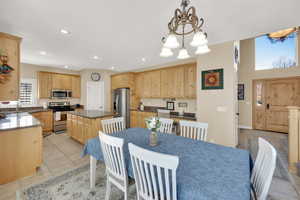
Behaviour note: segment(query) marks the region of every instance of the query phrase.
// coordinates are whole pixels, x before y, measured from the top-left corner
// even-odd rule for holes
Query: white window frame
[[[20,84],[23,83],[31,83],[32,85],[32,104],[36,104],[37,102],[37,79],[26,78],[22,78],[24,79],[21,79]]]

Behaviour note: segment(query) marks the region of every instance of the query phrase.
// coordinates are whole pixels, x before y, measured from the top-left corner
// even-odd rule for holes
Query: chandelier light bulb
[[[160,54],[161,57],[169,57],[173,55],[173,51],[172,53],[171,49],[163,47]]]
[[[186,49],[184,48],[180,49],[180,50],[177,58],[180,59],[186,59],[190,57]]]
[[[195,53],[198,54],[205,54],[210,52],[210,50],[207,45],[201,45],[203,46],[198,46],[198,47]]]
[[[208,42],[206,38],[206,35],[201,31],[199,31],[195,33],[192,41],[190,44],[191,46],[196,47],[204,45],[206,45]]]
[[[171,34],[173,33],[169,34],[167,38],[165,44],[164,42],[164,47],[167,48],[171,49],[178,48],[179,46],[179,44],[175,35],[176,34]]]

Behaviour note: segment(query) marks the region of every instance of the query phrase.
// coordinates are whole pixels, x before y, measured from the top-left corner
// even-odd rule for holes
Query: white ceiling
[[[23,37],[21,56],[22,62],[40,65],[62,67],[67,64],[73,69],[93,68],[100,69],[109,69],[113,66],[120,71],[135,70],[143,68],[176,61],[176,56],[169,58],[160,58],[159,54],[161,46],[161,37],[167,33],[167,23],[172,16],[175,8],[179,7],[181,0],[110,0],[106,1],[101,0],[1,0],[0,9],[0,32],[12,33]],[[197,0],[192,0],[192,4],[197,8],[197,14],[205,19],[205,29],[208,33],[209,45],[227,41],[247,38],[281,29],[300,25],[300,0]],[[59,30],[63,28],[71,31],[71,35],[62,35]],[[48,55],[40,56],[39,51],[46,51]],[[99,56],[101,60],[92,60],[93,55]],[[146,62],[142,62],[142,57],[146,57]],[[189,49],[194,52],[194,48]]]

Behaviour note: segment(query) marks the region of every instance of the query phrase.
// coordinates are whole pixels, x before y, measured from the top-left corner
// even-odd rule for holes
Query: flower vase
[[[150,135],[150,146],[157,146],[158,142],[158,137],[156,132],[152,131]]]

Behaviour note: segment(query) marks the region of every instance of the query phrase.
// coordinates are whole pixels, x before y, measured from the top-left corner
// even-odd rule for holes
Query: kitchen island
[[[85,144],[87,140],[98,136],[98,132],[103,130],[102,129],[101,120],[108,119],[112,118],[117,115],[112,112],[101,111],[97,110],[83,110],[79,111],[69,112],[67,118],[67,131],[69,136],[82,144]]]
[[[28,113],[13,113],[11,114],[7,114],[5,118],[0,119],[0,184],[4,184],[18,179],[24,177],[32,175],[36,172],[37,167],[41,166],[42,162],[42,129],[40,121]]]

